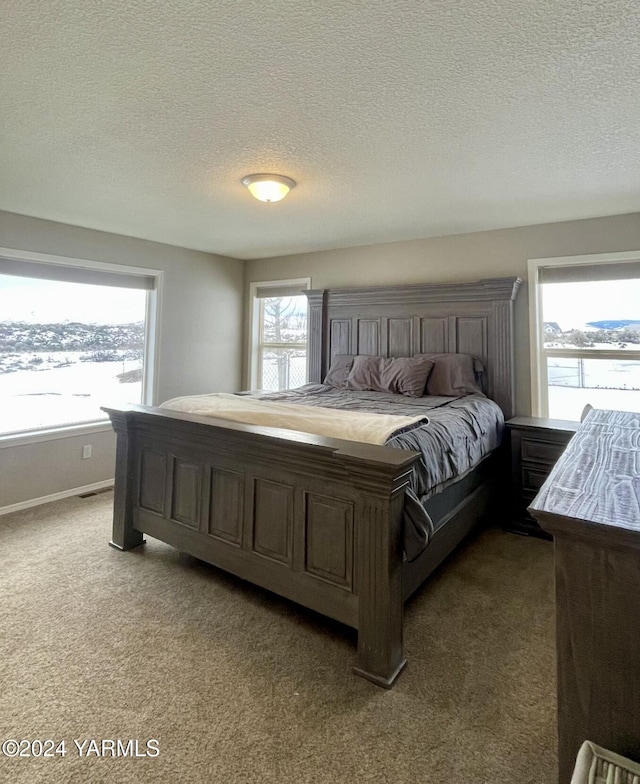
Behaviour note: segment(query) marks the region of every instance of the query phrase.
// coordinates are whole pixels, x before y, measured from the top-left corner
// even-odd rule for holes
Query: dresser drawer
[[[521,461],[528,462],[541,463],[545,465],[549,468],[553,467],[566,448],[566,443],[556,443],[523,437],[521,441]]]

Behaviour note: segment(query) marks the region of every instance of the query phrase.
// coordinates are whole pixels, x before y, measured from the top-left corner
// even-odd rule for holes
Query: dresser
[[[559,777],[560,784],[569,782],[578,750],[585,739],[640,762],[640,413],[592,410],[586,418],[542,486],[528,510],[543,529],[553,535],[555,543]]]
[[[551,470],[564,451],[571,438],[579,428],[579,423],[562,420],[517,416],[507,421],[506,425],[509,436],[511,459],[511,513],[508,527],[520,533],[547,536],[533,518],[528,514],[527,509],[548,476]]]

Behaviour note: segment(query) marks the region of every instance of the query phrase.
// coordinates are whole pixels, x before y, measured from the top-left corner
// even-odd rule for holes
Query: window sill
[[[0,437],[0,449],[13,447],[72,437],[91,435],[95,433],[107,432],[112,430],[111,423],[107,420],[80,424],[66,425],[53,428],[48,428],[35,431],[30,431],[4,435]]]

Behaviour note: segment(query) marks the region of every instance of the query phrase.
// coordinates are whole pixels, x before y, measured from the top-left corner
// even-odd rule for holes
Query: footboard
[[[142,544],[144,532],[196,557],[359,630],[355,673],[389,688],[405,664],[402,648],[402,526],[403,494],[418,453],[303,434],[291,431],[251,426],[141,406],[106,409],[117,435],[116,480],[112,546],[124,550]]]

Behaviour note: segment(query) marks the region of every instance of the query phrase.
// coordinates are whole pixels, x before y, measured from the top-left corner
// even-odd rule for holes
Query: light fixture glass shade
[[[296,185],[295,181],[290,178],[281,175],[261,174],[247,175],[242,180],[242,184],[246,186],[254,197],[261,201],[269,203],[279,201],[284,198],[287,194]]]

